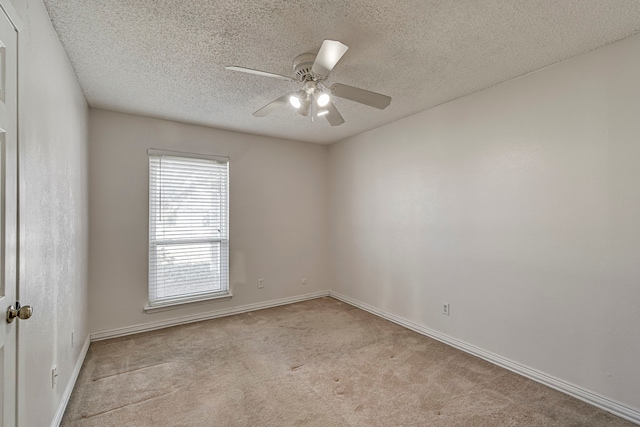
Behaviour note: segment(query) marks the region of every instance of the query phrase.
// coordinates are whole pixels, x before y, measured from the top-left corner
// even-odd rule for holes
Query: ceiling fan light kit
[[[300,108],[301,104],[301,101],[299,95],[291,95],[289,98],[290,103],[293,107],[297,109]]]
[[[325,92],[325,93],[320,94],[317,99],[317,102],[318,106],[323,107],[327,105],[330,100],[330,98],[329,94]]]
[[[234,66],[225,67],[225,69],[301,83],[304,87],[300,90],[292,93],[288,93],[266,105],[252,114],[257,117],[263,117],[288,103],[292,105],[300,115],[308,116],[311,111],[311,121],[316,121],[318,117],[325,117],[331,126],[340,126],[344,120],[332,101],[332,97],[342,98],[380,109],[386,108],[391,103],[391,97],[370,91],[347,85],[337,83],[327,87],[323,82],[328,78],[331,71],[349,48],[339,41],[325,40],[317,54],[306,53],[296,57],[293,62],[293,78],[263,71]]]

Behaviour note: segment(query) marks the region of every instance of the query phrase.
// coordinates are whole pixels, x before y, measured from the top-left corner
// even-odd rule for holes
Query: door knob
[[[16,302],[16,308],[12,304],[7,310],[6,321],[11,324],[16,317],[23,320],[29,319],[33,315],[33,310],[31,306],[27,305],[21,306],[19,302]]]

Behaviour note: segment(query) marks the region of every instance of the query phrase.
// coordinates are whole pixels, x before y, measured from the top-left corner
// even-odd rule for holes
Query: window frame
[[[162,311],[179,307],[185,304],[206,302],[211,300],[230,299],[232,295],[229,273],[229,215],[229,196],[230,192],[229,181],[229,157],[216,155],[182,152],[150,148],[147,152],[148,172],[148,228],[147,232],[148,250],[148,274],[147,281],[148,303],[143,309],[147,312]],[[168,241],[164,239],[153,240],[152,232],[154,225],[152,221],[154,215],[152,211],[152,170],[151,163],[152,157],[161,157],[163,156],[190,159],[209,160],[226,164],[226,194],[224,194],[226,211],[226,217],[222,219],[226,234],[226,238],[204,238],[201,242],[221,242],[220,250],[226,263],[222,262],[219,267],[226,274],[222,274],[224,281],[222,290],[197,294],[188,294],[171,298],[152,299],[152,270],[158,264],[153,262],[153,247],[159,244],[170,244],[199,243],[194,240],[181,240],[175,239]]]

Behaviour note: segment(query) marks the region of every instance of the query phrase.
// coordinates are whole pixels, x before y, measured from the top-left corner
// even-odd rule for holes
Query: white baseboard
[[[437,340],[446,344],[564,393],[632,422],[640,425],[640,410],[622,404],[590,391],[547,374],[436,331],[352,298],[333,291],[321,291],[302,295],[203,313],[166,320],[110,330],[90,334],[91,341],[96,341],[134,334],[189,323],[253,311],[329,296],[424,335]],[[51,427],[58,427],[67,404],[89,345],[88,338],[68,385],[53,423]]]
[[[414,331],[444,343],[528,378],[583,401],[634,423],[640,424],[640,410],[629,407],[600,395],[542,372],[518,363],[467,343],[410,321],[352,298],[330,290],[329,296],[336,299],[364,310]]]
[[[91,342],[96,341],[119,337],[174,326],[206,320],[263,309],[329,296],[329,291],[318,292],[252,304],[249,304],[231,308],[217,310],[160,321],[153,322],[99,332],[91,334]]]
[[[57,410],[53,420],[52,419],[51,427],[59,427],[73,390],[85,358],[90,345],[90,336],[88,335],[84,343],[69,380],[66,386]]]

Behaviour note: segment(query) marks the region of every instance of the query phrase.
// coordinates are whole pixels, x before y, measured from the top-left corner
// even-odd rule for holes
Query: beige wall
[[[33,0],[12,0],[25,28],[20,34],[20,63],[21,69],[20,118],[21,138],[19,142],[20,160],[20,281],[19,294],[21,302],[34,306],[34,317],[19,324],[19,408],[20,426],[48,426],[54,417],[88,334],[88,308],[87,259],[88,237],[87,106],[72,69],[41,1]],[[58,368],[59,378],[54,388],[51,382],[51,370],[54,363]],[[75,330],[75,341],[72,348],[71,333]]]
[[[333,273],[332,289],[376,307],[640,410],[640,178],[640,36],[635,36],[522,78],[513,80],[332,145],[329,157],[330,250]],[[451,316],[441,315],[441,302],[450,302]]]
[[[295,296],[328,289],[327,238],[327,170],[328,148],[324,146],[239,133],[131,115],[90,109],[90,244],[91,324],[92,332],[101,332],[211,311]],[[147,298],[148,244],[148,148],[230,156],[230,284],[234,296],[231,300],[184,306],[178,309],[148,314],[143,311]],[[264,277],[265,288],[257,289],[257,280]],[[306,286],[300,285],[303,278],[309,279]]]

